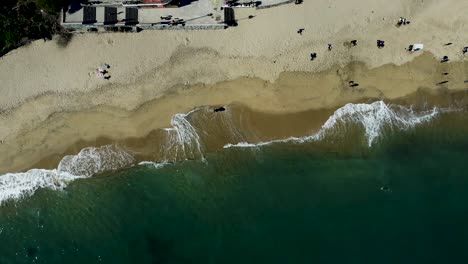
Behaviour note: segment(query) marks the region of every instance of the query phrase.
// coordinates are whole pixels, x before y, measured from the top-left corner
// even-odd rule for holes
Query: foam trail
[[[83,177],[73,175],[66,172],[60,172],[56,170],[33,169],[26,172],[20,173],[8,173],[0,176],[0,204],[8,200],[17,199],[34,194],[37,189],[44,188],[49,188],[53,190],[61,190],[66,187],[69,182]]]
[[[88,177],[103,172],[121,168],[131,165],[135,161],[132,155],[112,145],[108,145],[97,148],[91,147],[83,149],[76,155],[69,155],[64,157],[60,162],[58,166],[58,171],[63,172],[67,172],[73,175],[78,175]]]
[[[225,145],[224,148],[237,147],[255,147],[268,144],[274,141],[269,141],[271,142],[262,142],[256,143],[240,142],[236,144],[230,144],[230,143]]]
[[[161,151],[164,151],[164,159],[167,160],[175,159],[179,158],[188,159],[200,158],[204,160],[200,138],[195,127],[186,119],[189,115],[198,110],[197,108],[185,114],[175,114],[171,121],[172,128],[164,129],[168,132],[168,137],[164,147]]]
[[[170,164],[172,163],[167,161],[157,162],[147,161],[143,161],[139,163],[138,164],[138,165],[142,165],[151,166],[157,169],[165,167],[165,166]]]
[[[336,110],[332,116],[328,119],[317,133],[303,137],[293,137],[265,142],[253,143],[242,142],[235,144],[227,144],[223,148],[240,147],[257,147],[278,142],[293,142],[297,143],[321,140],[329,136],[342,137],[351,126],[358,126],[362,127],[369,147],[384,133],[383,130],[393,131],[398,130],[403,131],[416,126],[421,123],[429,121],[439,114],[442,110],[436,107],[428,111],[415,112],[411,107],[407,107],[396,105],[388,105],[381,101],[377,101],[370,104],[354,104],[350,103]]]
[[[8,200],[21,198],[26,196],[33,195],[35,191],[41,188],[49,188],[53,190],[61,190],[67,186],[70,182],[77,179],[89,177],[95,174],[111,170],[119,169],[130,165],[134,162],[134,158],[128,153],[121,149],[114,146],[109,145],[96,148],[90,147],[82,150],[76,155],[69,155],[64,157],[60,162],[57,168],[52,170],[38,169],[33,169],[26,172],[16,173],[8,173],[0,176],[0,204]]]

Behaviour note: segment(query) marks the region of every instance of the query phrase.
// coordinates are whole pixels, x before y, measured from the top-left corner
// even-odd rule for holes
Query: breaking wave
[[[125,167],[130,165],[135,162],[133,156],[121,149],[111,145],[108,145],[97,148],[91,147],[83,149],[76,155],[69,155],[64,157],[58,165],[58,171],[63,172],[67,172],[73,175],[78,175],[88,177],[100,173]]]
[[[115,146],[108,145],[97,148],[90,147],[82,150],[77,154],[65,156],[60,162],[57,168],[52,170],[40,169],[33,169],[26,172],[16,173],[8,173],[0,176],[0,204],[8,200],[17,199],[34,194],[35,191],[42,188],[49,188],[53,190],[61,190],[67,186],[71,181],[82,178],[86,178],[96,174],[125,167],[131,165],[135,161],[132,155]]]
[[[376,141],[387,133],[391,133],[395,131],[403,131],[430,120],[445,110],[437,108],[425,111],[416,111],[410,107],[385,104],[382,100],[369,104],[348,104],[338,109],[328,119],[317,133],[303,137],[293,137],[265,142],[254,143],[242,142],[234,144],[226,144],[223,148],[238,147],[257,147],[278,142],[302,143],[311,141],[345,139],[347,134],[357,131],[362,135],[370,148]],[[55,190],[60,190],[64,188],[72,181],[82,178],[86,178],[104,172],[119,169],[133,165],[137,161],[131,154],[115,146],[110,145],[97,148],[90,147],[82,150],[77,154],[64,156],[55,170],[35,169],[20,173],[9,173],[0,176],[0,204],[11,199],[16,199],[33,194],[37,190],[41,188],[49,188]],[[205,150],[198,130],[199,128],[202,136],[208,136],[205,140],[211,140],[213,135],[205,126],[197,128],[190,122],[197,123],[197,115],[191,116],[194,112],[204,109],[198,108],[184,114],[175,114],[171,121],[172,127],[164,129],[163,140],[160,149],[162,162],[140,162],[139,165],[146,165],[160,168],[174,161],[192,159],[205,160],[204,154]],[[246,138],[236,125],[231,121],[232,117],[228,116],[217,120],[221,122],[215,122],[229,134],[224,142],[237,141],[242,141]],[[205,110],[211,112],[207,107]],[[198,113],[203,115],[203,111]]]
[[[53,190],[62,190],[72,181],[82,178],[86,178],[104,172],[124,168],[130,166],[136,162],[135,158],[130,154],[122,149],[112,145],[97,147],[99,148],[90,147],[82,149],[77,155],[68,155],[62,158],[56,169],[51,170],[41,169],[33,169],[26,172],[16,173],[8,173],[0,176],[0,205],[8,200],[17,199],[34,194],[36,190],[44,188],[49,188]],[[139,165],[148,165],[158,168],[164,167],[172,161],[184,159],[199,159],[204,160],[202,149],[201,141],[196,129],[187,118],[193,113],[199,109],[195,109],[190,112],[185,114],[178,114],[174,115],[171,122],[172,128],[163,129],[167,132],[163,145],[160,149],[163,153],[162,158],[163,162],[140,162]]]
[[[356,127],[363,130],[363,134],[370,148],[375,143],[379,137],[389,132],[400,131],[404,131],[414,127],[419,124],[429,121],[445,110],[435,107],[430,110],[417,112],[412,107],[408,107],[397,105],[389,105],[380,100],[370,104],[354,104],[350,103],[336,110],[332,116],[327,120],[318,132],[308,136],[302,137],[293,137],[265,142],[253,143],[242,142],[235,144],[226,144],[223,148],[240,147],[257,147],[278,142],[287,142],[298,143],[322,140],[329,137],[336,138],[344,137],[348,131]]]
[[[33,169],[26,172],[20,173],[10,173],[0,176],[0,204],[8,200],[17,199],[34,194],[37,189],[45,188],[49,188],[53,190],[60,190],[66,187],[69,182],[83,177],[73,175],[66,172],[61,172],[55,169],[53,170],[37,169]]]
[[[167,136],[164,145],[161,149],[163,152],[163,159],[166,160],[195,159],[200,159],[204,160],[204,154],[203,156],[201,141],[196,129],[190,122],[187,118],[193,113],[199,109],[197,108],[185,114],[175,114],[171,121],[172,128],[166,128]]]
[[[139,165],[146,166],[150,166],[157,169],[162,168],[172,163],[167,161],[157,162],[147,161],[143,161],[137,164]]]

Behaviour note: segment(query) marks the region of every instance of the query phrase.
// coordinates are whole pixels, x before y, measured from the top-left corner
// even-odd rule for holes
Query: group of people
[[[410,24],[410,23],[411,22],[406,19],[402,17],[400,17],[397,23],[397,26],[407,25]]]
[[[311,53],[310,56],[310,60],[312,61],[316,59],[317,57],[317,53]],[[356,46],[357,44],[357,40],[351,40],[349,43],[350,46]],[[328,43],[328,50],[331,51],[333,47],[334,46],[330,43]],[[303,30],[304,31],[303,27],[302,29],[299,29],[298,32],[299,33],[302,35]]]
[[[442,63],[448,62],[449,61],[449,57],[447,56],[443,56],[440,61]],[[468,46],[464,46],[462,50],[462,53],[465,54],[468,52]],[[437,83],[437,85],[441,85],[450,82],[446,80],[444,81],[440,81],[442,82]],[[449,72],[444,72],[441,74],[445,76],[449,74]],[[454,43],[447,43],[446,46],[453,44]],[[468,80],[465,80],[464,83],[468,83]]]
[[[99,67],[97,69],[96,77],[103,78],[107,80],[109,80],[111,77],[112,76],[107,73],[109,73],[107,69],[111,68],[110,67],[110,65],[106,63],[105,62],[104,67],[105,68]]]
[[[414,51],[422,49],[422,44],[416,44],[414,45],[410,45],[408,49],[410,51]],[[411,24],[409,23],[411,22],[402,17],[400,17],[398,21],[398,26]],[[383,40],[377,40],[377,47],[380,48],[384,48],[385,46],[385,41]],[[317,58],[317,53],[313,52],[311,53],[310,54],[310,60],[313,61]],[[357,45],[357,40],[352,40],[349,42],[349,46],[352,47]],[[441,63],[448,62],[449,60],[448,56],[443,56],[441,60]],[[350,81],[349,83],[350,87],[355,87],[360,85],[354,82],[355,81]],[[468,46],[464,46],[466,47],[463,47],[462,52],[464,54],[468,53]],[[305,29],[304,28],[300,28],[297,32],[298,34],[302,35]],[[331,51],[333,46],[330,42],[328,45],[328,50]],[[449,81],[445,81],[438,83],[439,84],[443,84],[448,82]],[[444,71],[443,75],[448,75],[449,73]],[[453,43],[448,43],[445,45],[450,45]],[[468,79],[464,82],[467,83]]]

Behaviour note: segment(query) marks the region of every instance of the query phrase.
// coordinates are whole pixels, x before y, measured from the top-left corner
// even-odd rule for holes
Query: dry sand
[[[77,152],[76,146],[98,145],[125,138],[145,137],[156,128],[168,127],[172,116],[203,105],[221,105],[240,103],[258,111],[273,113],[292,113],[310,109],[331,108],[364,98],[399,98],[422,89],[432,91],[466,89],[463,80],[468,79],[468,65],[460,50],[468,44],[468,35],[464,34],[463,26],[468,24],[468,2],[457,0],[408,0],[404,1],[368,0],[364,1],[348,0],[324,1],[308,1],[301,5],[288,5],[265,10],[242,9],[235,13],[238,19],[255,14],[253,19],[240,21],[240,27],[213,31],[146,31],[136,34],[92,34],[75,36],[66,48],[61,48],[53,41],[45,42],[37,41],[28,46],[13,51],[0,59],[0,110],[0,138],[6,142],[0,146],[0,172],[13,172],[27,169],[48,157]],[[95,69],[104,63],[110,64],[111,79],[107,81],[95,77]],[[407,53],[404,48],[413,43],[424,43],[426,52]],[[400,16],[408,18],[412,24],[398,28],[394,25]],[[343,43],[353,39],[358,39],[358,47],[347,48]],[[386,40],[385,49],[376,49],[376,39]],[[348,87],[350,79],[361,85],[354,90]],[[312,52],[318,52],[318,58],[311,63],[308,56]],[[450,63],[438,63],[443,55],[450,56]],[[327,42],[335,46],[331,52],[327,51]],[[446,85],[434,85],[442,80],[450,80]],[[306,28],[302,36],[295,32],[300,28]],[[451,72],[447,77],[440,74],[447,71]],[[443,46],[448,42],[454,42],[449,46]]]

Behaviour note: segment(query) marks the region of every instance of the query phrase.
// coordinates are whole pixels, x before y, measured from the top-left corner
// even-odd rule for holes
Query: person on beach
[[[377,47],[379,48],[383,48],[385,46],[385,42],[382,40],[377,40]]]
[[[357,44],[357,40],[354,40],[350,41],[351,46],[356,46]]]
[[[449,60],[448,56],[443,56],[442,61],[441,59],[441,63],[446,62],[450,61]]]
[[[400,17],[397,23],[397,27],[398,26],[404,25],[403,24],[405,20],[404,18]]]
[[[400,17],[397,23],[397,25],[398,27],[402,25],[406,25],[410,24],[410,20],[409,22],[406,18]]]
[[[312,61],[316,59],[317,55],[316,53],[311,53],[310,56],[310,60]]]
[[[464,54],[468,52],[468,45],[466,48],[465,46],[462,50],[463,55]]]
[[[401,16],[398,20],[397,25],[400,26],[401,26],[403,22],[403,18]]]
[[[380,186],[380,190],[384,192],[391,192],[391,189],[387,186],[382,186],[381,188]]]
[[[106,63],[104,64],[105,68],[109,69],[110,67],[110,65]]]
[[[302,35],[302,34],[305,29],[304,28],[300,28],[297,32],[298,34]]]
[[[331,51],[332,49],[332,44],[328,44],[328,50]]]

